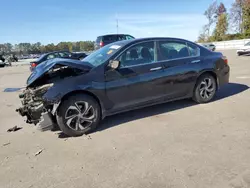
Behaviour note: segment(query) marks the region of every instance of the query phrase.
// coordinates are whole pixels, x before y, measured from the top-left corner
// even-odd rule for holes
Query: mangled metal
[[[37,125],[40,130],[44,131],[52,128],[56,123],[55,117],[54,116],[59,105],[60,105],[60,101],[56,103],[49,103],[43,99],[44,94],[56,83],[63,79],[67,79],[71,77],[75,77],[79,75],[83,74],[90,70],[90,68],[86,68],[86,66],[79,65],[78,61],[75,65],[73,61],[68,62],[62,61],[53,61],[44,63],[43,67],[41,66],[36,68],[37,70],[33,72],[30,76],[27,81],[27,86],[23,93],[18,96],[21,100],[22,106],[15,110],[22,116],[26,116],[27,120],[26,121],[27,123]]]
[[[42,97],[51,86],[53,86],[53,83],[49,84],[47,84],[39,87],[37,88],[27,88],[27,89],[23,91],[23,93],[19,95],[19,98],[21,98],[22,107],[18,108],[17,111],[18,112],[23,116],[26,116],[27,118],[26,122],[29,123],[33,123],[36,125],[40,120],[41,113],[42,113],[44,109],[45,111],[43,102]]]

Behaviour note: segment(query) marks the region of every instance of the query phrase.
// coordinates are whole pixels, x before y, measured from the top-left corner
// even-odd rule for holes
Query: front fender
[[[81,85],[77,87],[73,87],[69,88],[65,87],[64,88],[63,90],[57,90],[62,88],[60,87],[54,87],[50,88],[45,94],[44,93],[43,100],[46,105],[50,105],[53,106],[52,109],[51,113],[54,115],[55,115],[64,97],[69,95],[72,93],[84,93],[92,96],[96,99],[100,106],[102,111],[102,118],[106,117],[105,116],[105,104],[100,100],[100,96],[96,95],[96,93],[91,92],[91,85]],[[59,91],[61,92],[58,92]]]
[[[82,91],[87,90],[92,86],[88,85],[78,85],[74,84],[70,85],[61,84],[59,85],[55,85],[50,88],[43,96],[43,99],[45,103],[50,104],[55,104],[60,102],[63,97],[69,93],[76,91]]]

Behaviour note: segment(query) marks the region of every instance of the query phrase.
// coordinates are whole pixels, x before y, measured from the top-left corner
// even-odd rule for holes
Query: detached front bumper
[[[16,110],[20,115],[26,117],[26,123],[33,124],[41,131],[50,130],[57,125],[54,117],[55,113],[53,113],[54,106],[53,104],[49,105],[45,104],[42,98],[42,97],[46,92],[48,88],[49,87],[43,86],[36,89],[30,89],[30,88],[23,91],[24,92],[18,96],[21,100],[22,106]]]

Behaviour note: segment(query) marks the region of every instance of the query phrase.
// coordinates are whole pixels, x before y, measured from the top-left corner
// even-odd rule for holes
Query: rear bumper
[[[221,72],[219,76],[218,77],[218,88],[219,88],[224,85],[229,83],[230,75],[230,67],[228,66],[226,66]]]

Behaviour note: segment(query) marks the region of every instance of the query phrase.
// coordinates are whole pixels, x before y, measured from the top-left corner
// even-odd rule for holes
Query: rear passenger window
[[[176,41],[177,42],[166,41],[162,41],[164,42],[159,42],[159,53],[158,58],[160,61],[165,60],[169,60],[173,59],[184,58],[194,56],[198,56],[200,52],[198,47],[192,44],[191,43],[187,45],[186,42],[182,42]]]
[[[190,52],[190,56],[197,57],[195,56],[200,56],[200,48],[197,46],[193,44],[189,43],[186,45],[188,45],[189,51]]]
[[[121,63],[121,67],[127,67],[137,65],[148,64],[154,62],[155,57],[154,54],[154,42],[145,42],[133,46],[127,50],[121,55],[119,59]]]
[[[189,56],[189,51],[186,45],[186,43],[178,42],[165,41],[161,41],[160,43],[159,41],[159,60],[168,60],[180,58],[184,58]]]
[[[105,41],[117,41],[117,35],[106,35],[108,36],[104,36],[103,39]]]
[[[133,39],[135,38],[129,35],[126,35],[126,39],[129,40]]]
[[[118,41],[125,40],[126,40],[126,36],[124,35],[118,35],[117,38],[118,36]]]

